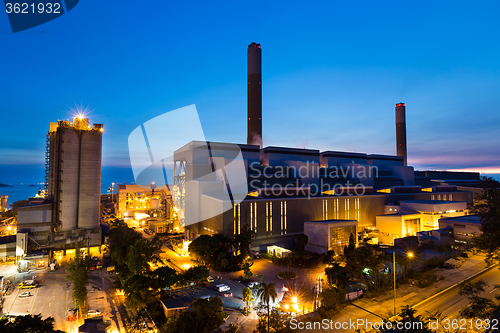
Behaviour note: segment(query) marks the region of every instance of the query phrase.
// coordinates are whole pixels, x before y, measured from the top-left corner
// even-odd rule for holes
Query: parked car
[[[253,288],[259,285],[259,282],[250,282],[248,285],[249,288]]]
[[[207,295],[207,296],[198,297],[201,299],[207,299],[207,300],[211,297]]]
[[[208,276],[207,280],[209,283],[213,283],[215,281],[213,277],[209,276]]]
[[[75,310],[73,309],[68,309],[67,312],[67,321],[73,321],[75,318]]]
[[[261,254],[257,251],[250,251],[250,253],[255,257],[253,258],[259,259],[261,258]]]
[[[19,284],[18,288],[21,289],[35,288],[39,286],[38,285],[34,280],[26,280],[28,281],[24,281]]]
[[[240,275],[236,280],[236,282],[241,283],[243,279],[242,275],[241,277]]]
[[[217,287],[218,292],[222,293],[230,290],[230,287],[226,285],[219,285],[219,287]]]
[[[226,297],[232,297],[232,293],[230,292],[226,292],[221,294],[223,295],[221,296]]]
[[[99,310],[91,309],[93,310],[88,310],[88,312],[87,313],[89,318],[92,317],[93,317],[101,315],[101,312]]]
[[[21,293],[18,297],[28,297],[32,296],[30,292],[25,292]]]

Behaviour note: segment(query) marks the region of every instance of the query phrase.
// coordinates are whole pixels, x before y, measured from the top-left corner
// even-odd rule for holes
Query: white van
[[[226,285],[223,285],[217,288],[217,289],[220,293],[225,292],[230,290],[230,287]]]

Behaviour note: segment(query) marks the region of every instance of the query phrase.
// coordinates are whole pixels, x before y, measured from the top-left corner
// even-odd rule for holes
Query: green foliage
[[[243,301],[245,301],[247,308],[250,308],[250,305],[252,301],[254,301],[252,290],[248,287],[244,287],[242,293]]]
[[[247,281],[248,280],[253,276],[252,270],[251,272],[250,266],[249,264],[245,264],[244,267],[244,277]]]
[[[202,266],[194,266],[185,271],[180,278],[181,283],[186,284],[190,282],[195,282],[197,283],[203,281],[207,279],[209,275],[209,271],[208,267]]]
[[[348,280],[347,276],[350,272],[346,268],[341,266],[340,263],[333,263],[332,266],[325,269],[325,273],[326,273],[329,285],[331,285],[335,288],[339,290],[343,290],[347,285],[348,284]]]
[[[264,333],[268,332],[277,333],[282,333],[293,332],[285,323],[288,317],[284,314],[280,314],[278,310],[272,309],[269,314],[269,320],[264,316],[260,316],[256,328],[253,332],[256,333]]]
[[[288,254],[286,257],[282,258],[273,257],[272,260],[273,263],[284,267],[312,268],[317,267],[322,261],[322,256],[318,254],[305,251],[295,251]]]
[[[487,260],[497,263],[500,263],[500,242],[497,241],[500,239],[500,184],[490,177],[482,177],[481,180],[483,186],[483,190],[482,194],[476,196],[474,200],[475,204],[474,206],[470,207],[471,212],[480,216],[481,224],[482,234],[477,236],[475,240],[476,245],[487,254]]]
[[[407,325],[411,328],[404,328],[399,330],[400,332],[405,333],[431,333],[433,332],[429,327],[426,322],[425,318],[421,315],[416,315],[417,311],[407,304],[406,306],[402,308],[399,314],[401,318],[400,322],[409,323],[407,322],[416,323],[422,323],[422,328],[417,326],[421,324],[417,324]],[[406,323],[404,326],[407,327]]]
[[[126,302],[128,307],[137,311],[145,307],[146,304],[155,300],[155,295],[157,295],[159,291],[154,290],[155,284],[155,280],[148,276],[136,274],[131,276],[124,281],[123,287],[124,293],[126,297]]]
[[[241,230],[240,234],[236,235],[235,234],[234,240],[236,248],[239,253],[243,258],[250,254],[250,247],[252,236],[252,232],[249,227],[248,225],[244,225]]]
[[[267,283],[262,282],[258,291],[257,296],[260,299],[261,307],[265,309],[267,313],[267,332],[270,332],[270,324],[271,319],[270,315],[271,309],[271,304],[277,298],[276,287],[274,283],[265,284]],[[262,312],[258,311],[260,317]]]
[[[169,287],[177,283],[182,279],[188,278],[182,275],[178,275],[175,270],[169,267],[161,267],[152,271],[150,267],[150,263],[158,263],[161,261],[156,253],[161,248],[162,242],[158,237],[154,237],[151,242],[143,238],[141,234],[130,228],[121,220],[115,220],[109,233],[110,237],[109,240],[111,252],[111,256],[123,288],[126,298],[127,305],[134,310],[139,310],[145,307],[146,304],[159,298],[162,289]]]
[[[304,234],[300,234],[296,236],[295,237],[295,244],[297,249],[301,251],[303,251],[305,247],[308,243],[308,236]]]
[[[335,288],[326,288],[328,289],[324,289],[320,295],[321,305],[322,308],[329,309],[334,309],[339,308],[340,305],[344,303],[344,292],[339,290]]]
[[[487,285],[482,279],[474,283],[466,283],[460,286],[459,295],[467,297],[469,301],[469,305],[464,308],[460,310],[460,315],[465,318],[470,319],[489,319],[493,318],[493,315],[498,306],[494,301],[488,298],[482,297],[478,295],[482,293]]]
[[[86,308],[85,304],[87,296],[87,290],[86,286],[88,282],[88,274],[87,269],[89,262],[89,258],[83,259],[83,258],[80,252],[77,252],[75,259],[66,265],[66,273],[68,273],[67,279],[73,283],[73,291],[72,295],[75,303],[75,308],[84,311]]]
[[[0,319],[0,332],[5,333],[21,333],[19,332],[28,333],[64,333],[64,331],[59,330],[55,330],[54,325],[54,318],[50,317],[42,320],[40,314],[36,315],[30,315],[20,316],[16,317],[13,322],[9,322],[7,318]]]
[[[222,245],[218,239],[209,235],[201,235],[189,244],[189,251],[192,256],[194,256],[196,261],[202,265],[206,266],[213,262],[215,252],[217,254]]]
[[[220,327],[223,323],[225,318],[227,318],[227,313],[223,312],[223,302],[219,297],[215,296],[208,299],[196,299],[190,306],[190,311],[183,312],[177,317],[169,318],[165,324],[160,328],[160,333],[190,333],[195,332],[204,333],[208,333]]]
[[[109,244],[111,252],[111,257],[117,273],[122,281],[126,280],[129,276],[133,275],[129,267],[129,260],[128,255],[129,251],[129,247],[134,245],[138,241],[142,239],[142,235],[134,230],[129,228],[123,220],[115,220],[109,232]]]
[[[221,234],[211,235],[202,235],[189,244],[189,251],[194,258],[194,261],[200,265],[222,271],[238,270],[244,267],[249,251],[249,247],[251,239],[251,232],[244,227],[241,235],[235,235],[235,241],[233,241]],[[233,252],[233,247],[237,247],[237,252],[241,253],[236,257]]]

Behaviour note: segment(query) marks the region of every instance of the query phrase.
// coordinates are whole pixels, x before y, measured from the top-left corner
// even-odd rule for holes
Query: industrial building
[[[0,213],[3,212],[7,211],[8,207],[8,196],[6,195],[1,195],[0,198]]]
[[[88,248],[94,252],[99,251],[101,243],[100,212],[100,196],[102,141],[103,126],[99,124],[90,125],[89,120],[81,115],[76,117],[72,121],[60,121],[51,123],[47,138],[46,161],[46,185],[44,191],[45,199],[43,203],[25,206],[18,208],[18,232],[28,233],[28,249],[52,249],[57,251],[55,256],[61,256],[64,249]]]
[[[224,143],[191,142],[174,153],[174,160],[184,164],[186,172],[183,180],[178,181],[174,188],[174,194],[182,192],[185,199],[185,225],[187,238],[193,238],[203,234],[223,233],[229,236],[238,235],[245,226],[253,232],[252,247],[263,248],[269,245],[277,245],[289,248],[293,243],[295,235],[305,232],[305,223],[311,221],[355,220],[359,232],[379,228],[378,218],[388,219],[386,210],[393,209],[395,214],[402,209],[414,210],[417,227],[408,229],[412,235],[426,228],[428,224],[436,228],[435,219],[447,214],[461,213],[473,199],[470,192],[458,191],[456,186],[437,186],[425,189],[414,185],[413,168],[404,165],[404,158],[396,156],[372,155],[278,147],[268,147],[261,149],[257,146],[235,145],[241,150],[245,177],[236,182],[248,184],[245,200],[233,206],[231,198],[240,195],[231,188],[226,190],[231,196],[221,196],[229,178],[228,174],[234,173],[229,166],[233,160],[229,157],[234,146]],[[393,232],[393,238],[405,236],[401,226],[401,231]],[[211,170],[218,170],[228,178],[220,178]],[[404,224],[399,216],[391,216],[400,220],[398,225]]]
[[[357,226],[358,224],[356,220],[342,220],[337,220],[312,221],[304,223],[304,234],[308,236],[308,242],[304,249],[308,251],[318,253],[325,253],[332,249],[337,254],[342,254],[345,246],[349,245],[349,240],[352,234],[355,244],[357,244],[358,236]]]
[[[118,215],[121,217],[135,217],[136,214],[146,214],[152,217],[158,217],[162,213],[169,217],[170,209],[171,196],[170,191],[167,185],[161,186],[155,186],[153,183],[147,186],[123,184],[119,184],[117,190]]]
[[[458,189],[456,185],[473,184],[480,174],[462,173],[457,177],[465,181],[458,183],[452,181],[458,173],[441,173],[438,178],[451,181],[439,181],[436,173],[417,172],[407,164],[406,108],[405,103],[397,103],[395,107],[396,142],[396,156],[335,151],[324,151],[283,147],[264,147],[262,141],[262,93],[261,44],[251,43],[247,50],[247,144],[192,141],[174,152],[174,184],[172,194],[181,225],[185,226],[186,238],[194,238],[200,235],[220,233],[231,237],[241,233],[244,227],[250,229],[253,235],[252,246],[262,250],[272,245],[286,248],[292,246],[296,235],[305,233],[313,240],[308,249],[315,252],[325,252],[330,249],[340,248],[337,244],[345,242],[345,230],[355,230],[356,242],[362,235],[378,233],[385,237],[384,242],[393,245],[394,239],[438,228],[438,220],[444,216],[464,215],[468,204],[472,203],[473,197],[470,191]]]

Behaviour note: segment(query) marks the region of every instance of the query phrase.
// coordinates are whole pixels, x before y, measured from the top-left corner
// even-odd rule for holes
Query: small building
[[[453,228],[446,227],[446,228],[427,231],[422,231],[417,234],[419,245],[433,243],[437,245],[446,245],[454,242],[453,232]]]
[[[345,246],[349,245],[349,239],[352,234],[357,246],[358,225],[356,220],[339,220],[332,219],[332,220],[304,222],[304,234],[308,236],[308,243],[304,249],[308,251],[318,253],[325,253],[330,250],[334,250],[336,254],[342,254]]]
[[[451,228],[453,231],[453,236],[455,241],[464,242],[470,242],[474,236],[482,234],[480,217],[477,215],[468,215],[464,216],[445,218],[439,219],[439,223],[440,229],[447,228]]]
[[[9,235],[11,236],[6,236],[0,237],[0,262],[4,262],[8,260],[15,260],[16,256],[16,235]]]
[[[109,320],[104,320],[102,316],[98,317],[97,317],[86,319],[84,320],[84,324],[80,326],[79,325],[78,332],[81,333],[106,333],[111,332],[112,328],[111,323]]]
[[[267,249],[267,253],[270,255],[275,256],[273,257],[283,258],[285,257],[293,251],[277,246],[273,245],[274,246],[268,246]]]
[[[394,238],[400,238],[410,236],[416,236],[416,234],[422,230],[422,216],[420,212],[399,210],[394,214],[376,215],[376,229],[378,229],[380,233],[379,238],[381,243],[393,243]]]
[[[422,220],[421,230],[439,229],[439,219],[443,217],[449,217],[462,216],[467,214],[467,202],[463,201],[450,201],[453,197],[452,194],[438,194],[436,195],[430,195],[441,199],[441,195],[444,199],[449,201],[435,200],[406,200],[400,201],[400,206],[401,210],[418,212],[422,214],[421,218]]]
[[[152,184],[147,186],[135,185],[118,185],[117,193],[118,215],[121,216],[135,216],[135,213],[142,213],[147,214],[153,217],[169,217],[171,202],[171,194],[167,185],[161,186],[156,186]]]
[[[166,220],[161,221],[157,220],[150,220],[149,223],[149,229],[153,232],[157,234],[170,232],[171,231],[169,227],[170,226],[173,224],[168,222],[170,221],[164,221]]]
[[[166,318],[175,317],[179,315],[179,314],[188,310],[190,305],[193,301],[193,299],[188,297],[178,296],[174,296],[176,297],[167,298],[161,301],[162,307],[163,305],[164,313]]]

